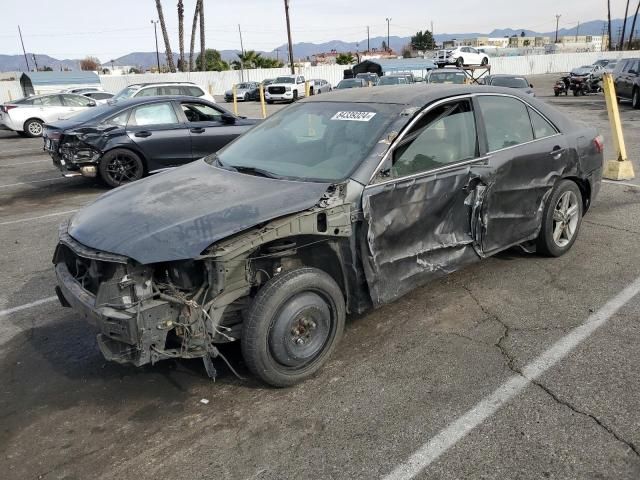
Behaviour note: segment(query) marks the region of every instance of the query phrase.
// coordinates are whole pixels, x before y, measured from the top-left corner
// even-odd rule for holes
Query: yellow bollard
[[[266,107],[264,92],[264,86],[261,82],[259,89],[260,94],[260,98],[262,113],[262,117],[266,119],[267,114]]]
[[[307,81],[305,83],[305,97],[309,97],[310,95],[310,83],[311,82]]]
[[[237,98],[236,93],[237,95],[237,86],[235,85],[234,84],[232,88],[233,102],[233,107],[234,113],[237,117],[238,115],[238,111]]]
[[[603,177],[612,180],[627,180],[635,178],[632,162],[628,159],[624,139],[613,78],[612,74],[606,73],[603,76],[603,87],[614,144],[616,158],[607,160]]]

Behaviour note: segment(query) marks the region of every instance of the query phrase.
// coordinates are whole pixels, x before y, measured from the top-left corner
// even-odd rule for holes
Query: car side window
[[[186,117],[189,122],[218,122],[222,120],[222,113],[219,111],[208,105],[200,103],[182,103],[181,107]]]
[[[498,96],[479,96],[478,101],[483,119],[486,127],[488,147],[489,152],[499,150],[532,141],[534,139],[532,126],[527,110],[527,106],[522,102],[512,97]]]
[[[147,88],[144,88],[134,95],[136,97],[144,97],[157,96],[162,95],[159,87],[151,87]]]
[[[74,107],[85,107],[89,105],[90,99],[85,97],[80,98],[80,96],[72,95],[62,95],[63,101],[65,106]]]
[[[472,159],[478,157],[478,145],[475,120],[470,100],[462,100],[441,105],[426,113],[409,132],[394,152],[391,176],[397,178],[423,172],[459,162]]]
[[[558,133],[556,129],[541,115],[536,111],[530,108],[528,109],[532,124],[535,138],[538,139],[547,137],[552,136]]]
[[[130,118],[128,123],[131,125],[143,126],[148,125],[156,125],[177,124],[178,120],[172,105],[169,103],[156,103],[149,105],[144,105],[136,108]]]
[[[130,112],[130,110],[125,110],[125,111],[118,114],[104,121],[103,124],[108,125],[119,126],[123,127],[126,126],[128,117]]]
[[[48,95],[50,96],[45,96],[33,99],[33,105],[50,106],[63,106],[61,95]]]

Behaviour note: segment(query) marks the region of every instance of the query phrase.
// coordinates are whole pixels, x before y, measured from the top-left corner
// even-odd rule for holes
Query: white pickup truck
[[[305,78],[301,75],[286,75],[277,77],[274,82],[267,87],[265,95],[265,99],[267,103],[271,104],[277,101],[282,101],[293,102],[305,96]]]

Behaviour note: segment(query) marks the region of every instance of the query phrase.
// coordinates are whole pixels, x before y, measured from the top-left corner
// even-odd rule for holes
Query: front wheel
[[[582,222],[583,202],[581,191],[573,181],[567,180],[561,180],[553,189],[546,203],[543,213],[541,229],[537,241],[537,252],[547,256],[558,257],[566,253],[573,245],[577,237]]]
[[[297,101],[298,99],[298,91],[296,90],[294,91],[293,92],[293,98],[291,102],[293,103]]]
[[[456,61],[456,65],[458,68],[462,68],[464,65],[464,61],[462,57],[459,57]]]
[[[481,62],[481,66],[486,66],[488,63],[488,58],[486,57],[484,57]]]
[[[144,166],[141,158],[135,153],[126,149],[115,149],[106,153],[100,161],[98,169],[102,180],[109,186],[114,188],[140,179],[144,174]]]
[[[632,99],[632,107],[635,109],[640,109],[640,88],[635,88],[633,92]]]
[[[325,364],[342,336],[346,315],[344,297],[338,285],[327,273],[318,269],[306,267],[290,271],[277,276],[268,281],[257,294],[250,306],[242,327],[241,347],[244,360],[251,372],[267,384],[277,387],[291,386],[312,376]]]

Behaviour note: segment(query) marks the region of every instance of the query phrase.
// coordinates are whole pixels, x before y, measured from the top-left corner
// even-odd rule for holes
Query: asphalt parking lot
[[[99,184],[82,178],[63,179],[42,151],[40,139],[26,139],[2,131],[0,135],[0,240],[2,247],[0,293],[0,471],[5,479],[114,479],[137,478],[208,479],[341,479],[408,478],[407,471],[426,479],[488,478],[493,479],[640,479],[640,301],[638,276],[640,269],[640,181],[604,184],[599,197],[586,217],[578,241],[566,256],[548,260],[513,249],[417,290],[398,301],[365,316],[350,319],[342,343],[324,370],[315,378],[291,389],[278,390],[262,386],[248,375],[235,345],[226,350],[245,381],[234,377],[223,364],[216,365],[222,373],[215,383],[208,380],[200,361],[168,361],[141,370],[105,362],[97,348],[93,330],[53,298],[54,277],[51,260],[59,223],[107,190]],[[611,141],[603,95],[553,98],[553,76],[531,77],[538,95],[574,118],[599,127],[610,155]],[[640,112],[622,103],[621,112],[629,153],[640,175]],[[259,103],[240,104],[240,114],[259,116]]]

